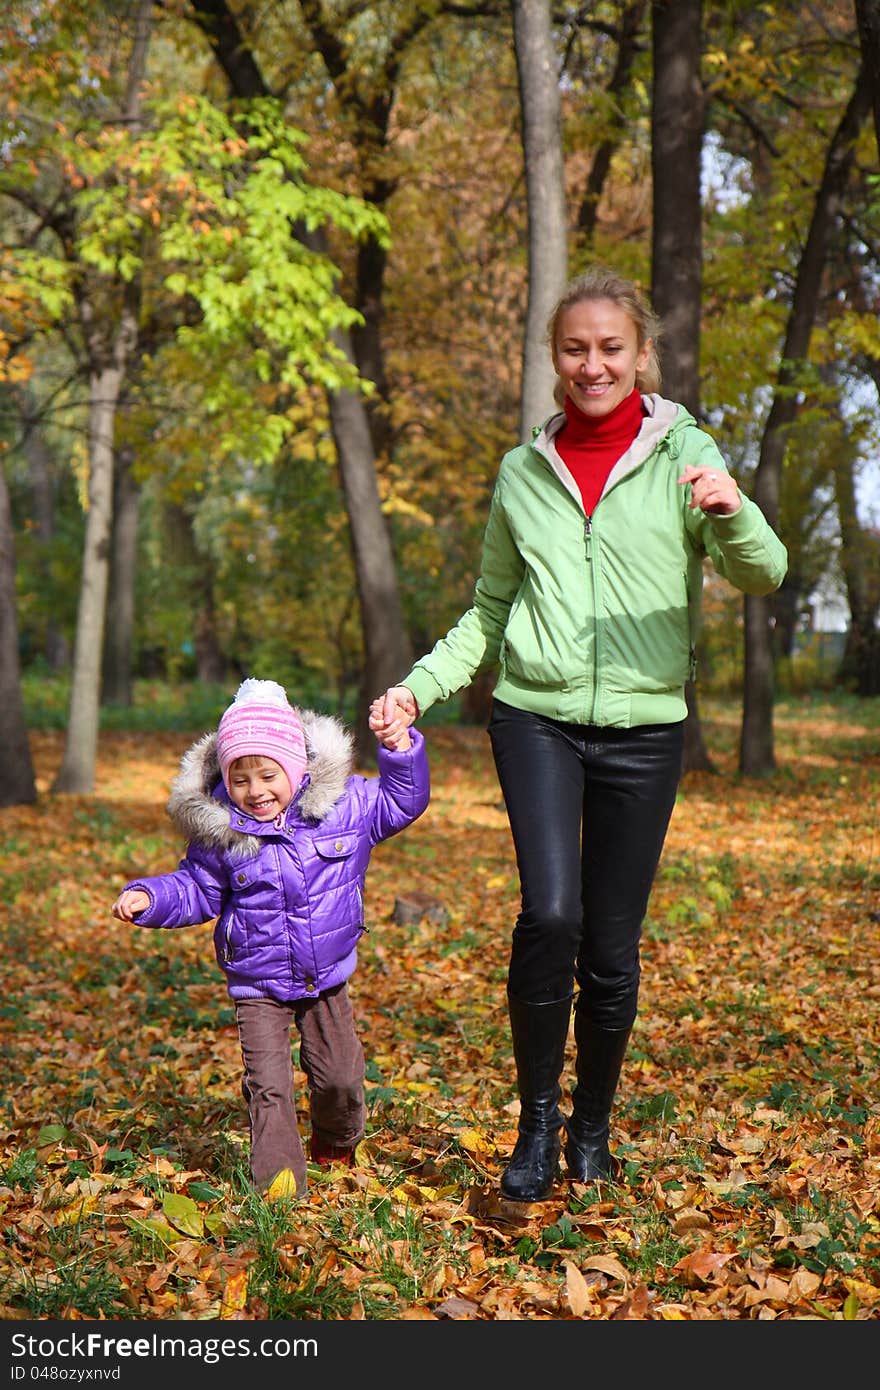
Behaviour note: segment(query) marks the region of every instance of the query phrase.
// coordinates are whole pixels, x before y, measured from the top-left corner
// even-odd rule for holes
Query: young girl
[[[291,1022],[299,1028],[301,1063],[310,1087],[311,1160],[324,1166],[335,1160],[350,1163],[364,1128],[364,1060],[345,983],[356,967],[356,947],[363,930],[363,888],[372,847],[418,819],[429,802],[429,774],[423,738],[416,730],[380,737],[377,777],[352,775],[353,739],[336,718],[293,709],[277,682],[245,679],[214,733],[205,735],[184,756],[168,802],[169,814],[189,845],[176,872],[130,881],[110,909],[118,919],[147,927],[174,928],[216,920],[214,947],[235,1007],[244,1068],[242,1088],[249,1115],[251,1177],[256,1190],[289,1196],[306,1189],[306,1163],[295,1112],[290,1036]]]

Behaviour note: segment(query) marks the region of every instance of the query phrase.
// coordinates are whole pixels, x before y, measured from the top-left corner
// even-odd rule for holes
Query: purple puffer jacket
[[[353,776],[353,738],[337,719],[300,710],[308,754],[307,776],[287,810],[282,826],[255,820],[231,804],[220,776],[215,734],[207,734],[185,754],[168,802],[169,815],[188,841],[187,854],[174,873],[134,880],[125,886],[149,893],[151,904],[134,918],[139,926],[173,928],[216,920],[214,948],[233,1000],[267,996],[283,1002],[312,997],[346,980],[357,965],[356,945],[364,930],[363,897],[365,875],[373,846],[415,821],[429,805],[429,772],[423,736],[411,728],[412,749],[404,753],[378,748],[378,777]]]

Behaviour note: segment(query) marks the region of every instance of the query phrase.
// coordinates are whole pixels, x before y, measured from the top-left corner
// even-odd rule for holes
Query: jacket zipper
[[[599,689],[599,665],[600,653],[599,649],[598,588],[597,567],[593,560],[592,547],[592,517],[586,514],[585,519],[585,556],[588,568],[589,580],[592,592],[592,603],[594,619],[594,656],[592,704],[589,722],[595,724]]]

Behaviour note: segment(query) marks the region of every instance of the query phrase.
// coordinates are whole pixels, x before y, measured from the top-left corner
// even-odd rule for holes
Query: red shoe
[[[340,1163],[348,1167],[354,1166],[355,1156],[355,1145],[347,1146],[324,1142],[313,1135],[310,1144],[310,1156],[313,1163],[323,1168],[329,1168],[335,1163]]]

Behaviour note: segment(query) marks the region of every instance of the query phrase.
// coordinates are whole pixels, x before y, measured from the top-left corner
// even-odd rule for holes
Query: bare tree
[[[545,341],[546,324],[564,288],[567,271],[567,234],[564,168],[562,149],[559,74],[549,0],[511,0],[518,76],[528,215],[528,300],[524,338],[520,417],[520,438],[527,441],[535,425],[540,424],[553,409],[554,372]]]

